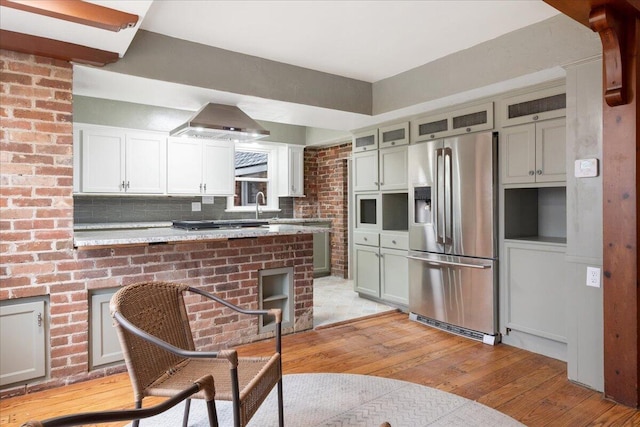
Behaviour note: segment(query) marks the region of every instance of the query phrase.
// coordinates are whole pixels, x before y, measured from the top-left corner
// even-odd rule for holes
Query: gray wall
[[[604,391],[603,320],[603,299],[602,288],[586,287],[586,266],[602,268],[603,250],[603,219],[602,215],[603,197],[602,177],[588,178],[574,178],[574,160],[589,158],[602,159],[602,60],[594,60],[567,67],[567,256],[567,271],[568,299],[567,311],[568,341],[568,378],[600,391]]]
[[[373,114],[375,115],[473,90],[547,69],[572,63],[601,53],[601,45],[598,35],[564,15],[558,15],[549,19],[456,53],[373,84]]]
[[[159,80],[247,95],[332,109],[367,114],[372,114],[372,92],[370,83],[242,54],[145,31],[139,30],[123,58],[116,62],[105,66],[105,70]],[[215,25],[215,17],[211,25]]]

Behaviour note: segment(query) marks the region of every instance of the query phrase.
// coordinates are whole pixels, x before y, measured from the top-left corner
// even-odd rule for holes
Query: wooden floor
[[[433,329],[408,320],[406,314],[391,313],[318,330],[285,336],[283,340],[283,368],[285,374],[294,373],[324,372],[365,374],[414,382],[456,394],[474,400],[503,412],[528,426],[640,426],[640,412],[605,400],[601,394],[567,381],[566,363],[505,345],[490,346]],[[17,426],[29,419],[41,419],[71,413],[132,407],[132,392],[126,374],[118,374],[109,377],[0,401],[1,426]],[[260,342],[241,347],[240,354],[265,354],[273,350],[273,342]]]

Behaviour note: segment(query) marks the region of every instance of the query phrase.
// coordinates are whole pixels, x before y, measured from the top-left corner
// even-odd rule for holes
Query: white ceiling
[[[40,16],[0,6],[0,28],[41,36],[116,52],[124,56],[138,28],[207,45],[369,82],[375,82],[554,16],[559,13],[541,0],[501,0],[347,1],[313,1],[291,0],[287,1],[141,0],[109,0],[90,2],[137,14],[141,17],[137,27],[116,33]],[[218,102],[237,105],[255,119],[333,129],[348,130],[370,125],[382,119],[392,119],[415,112],[411,108],[374,118],[365,115],[342,112],[139,78],[76,65],[74,69],[74,94],[120,100],[174,108],[197,110],[204,102]],[[545,70],[523,81],[505,82],[501,90],[556,77],[558,70]],[[436,107],[454,100],[441,100],[429,106]]]

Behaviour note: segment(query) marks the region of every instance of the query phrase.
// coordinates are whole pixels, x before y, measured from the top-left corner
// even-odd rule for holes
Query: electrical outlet
[[[192,212],[200,212],[201,210],[201,203],[199,202],[192,202]]]
[[[595,287],[599,288],[600,286],[600,268],[592,267],[587,267],[587,270],[586,285],[591,287]]]

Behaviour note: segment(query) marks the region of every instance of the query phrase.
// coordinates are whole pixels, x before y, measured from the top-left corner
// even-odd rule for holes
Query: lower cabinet
[[[27,381],[32,379],[44,377],[46,372],[46,334],[44,321],[47,317],[45,310],[45,300],[24,301],[12,300],[4,300],[0,306],[0,386],[8,385]]]
[[[389,233],[359,232],[355,231],[354,236],[354,255],[355,289],[358,293],[398,305],[408,306],[408,279],[407,238],[406,233]]]
[[[326,276],[331,274],[331,235],[330,231],[323,233],[313,233],[313,271],[314,277],[319,277]],[[330,222],[320,222],[318,223],[307,223],[306,226],[310,226],[328,228],[332,227]]]
[[[96,291],[90,294],[90,366],[94,368],[99,366],[122,361],[123,355],[115,327],[114,328],[109,306],[111,298],[117,289],[104,290]]]
[[[511,240],[504,243],[505,253],[505,267],[503,279],[505,310],[505,326],[509,329],[526,333],[558,342],[567,343],[567,323],[566,314],[567,298],[565,256],[566,246],[562,244],[538,243],[531,243]]]

